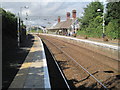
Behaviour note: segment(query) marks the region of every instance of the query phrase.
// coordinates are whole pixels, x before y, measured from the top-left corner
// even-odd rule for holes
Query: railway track
[[[47,48],[47,46],[44,44],[44,42],[43,43],[44,44],[44,47],[46,51],[47,58],[49,60],[50,58],[52,58],[53,61],[47,61],[48,62],[49,73],[50,77],[52,77],[53,79],[56,79],[56,75],[58,80],[57,81],[59,81],[59,82],[56,82],[50,78],[51,80],[50,81],[51,81],[52,90],[54,90],[54,88],[64,88],[65,90],[71,90],[71,89],[67,81],[64,74],[62,71],[56,60],[55,59],[51,51],[51,50],[49,50],[49,48]],[[53,71],[54,70],[55,73],[57,69],[57,74],[55,74],[53,72],[51,73],[51,71]],[[60,81],[62,85],[56,85],[56,84],[59,84]],[[51,66],[52,66],[52,68],[54,67],[54,69],[51,69]],[[53,74],[55,75],[53,76]],[[50,54],[48,55],[48,54]],[[51,55],[49,56],[49,55]],[[52,62],[52,64],[51,63]],[[50,66],[50,65],[52,65]],[[60,74],[58,75],[58,74]],[[55,82],[53,83],[53,82]],[[55,84],[55,83],[57,83]],[[51,56],[51,57],[50,57]],[[55,77],[54,76],[55,76]],[[54,78],[53,78],[54,77]],[[63,85],[64,84],[64,85]]]
[[[40,36],[42,39],[46,44],[46,46],[47,44],[53,56],[53,58],[54,56],[56,60],[57,57],[55,53],[51,50],[53,50],[53,48],[57,50],[59,53],[57,54],[58,56],[61,52],[63,56],[63,57],[68,59],[65,60],[68,62],[72,62],[73,65],[72,64],[72,68],[74,66],[77,70],[78,68],[78,71],[82,71],[85,76],[82,77],[82,80],[79,80],[77,81],[78,83],[84,81],[89,81],[90,83],[94,83],[93,87],[91,85],[92,89],[94,87],[95,88],[102,88],[107,89],[108,87],[102,83],[103,81],[99,79],[100,76],[99,75],[98,73],[99,78],[98,76],[97,78],[97,76],[93,75],[95,74],[99,72],[100,71],[94,71],[94,73],[93,73],[93,71],[87,68],[86,67],[86,66],[81,65],[80,62],[77,61],[76,58],[72,57],[72,55],[71,55],[62,48],[66,47],[67,49],[67,45],[63,45],[59,45],[61,41],[59,39],[58,41],[56,40],[57,43],[55,43],[55,39],[51,39],[50,36],[48,40],[48,38],[44,36]],[[69,78],[70,78],[69,74],[66,74],[68,72],[64,70],[63,71],[66,76],[67,79],[70,80]],[[56,64],[58,62],[57,60]],[[59,64],[58,67],[60,64],[59,62]],[[65,44],[65,42],[63,43]],[[78,74],[78,72],[75,73],[77,73]],[[82,75],[80,74],[78,75]],[[60,47],[61,46],[63,47]],[[82,72],[79,72],[80,73]],[[88,80],[89,79],[91,80]],[[69,88],[69,85],[68,86]],[[88,86],[89,88],[89,85]]]
[[[61,69],[54,57],[51,51],[49,50],[51,54],[54,59],[55,63],[57,66],[59,70],[61,75],[62,75],[62,79],[63,78],[68,89],[69,90],[71,90],[69,85],[64,75],[64,74]]]

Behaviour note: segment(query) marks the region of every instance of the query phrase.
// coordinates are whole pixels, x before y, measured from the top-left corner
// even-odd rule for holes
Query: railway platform
[[[40,38],[36,35],[34,35],[34,43],[32,47],[20,69],[16,75],[10,86],[8,90],[10,89],[19,88],[33,88],[31,89],[38,88],[47,88],[51,89],[50,81],[49,76],[48,69],[46,61],[46,58],[43,46],[43,44]]]
[[[85,48],[88,48],[90,50],[95,50],[96,48],[96,51],[102,54],[108,55],[107,56],[115,59],[119,61],[120,61],[119,59],[120,49],[119,51],[120,47],[118,44],[107,43],[105,42],[92,41],[92,40],[81,39],[73,37],[64,36],[52,34],[47,34],[43,33],[39,35],[43,35],[55,37],[64,41],[71,42],[77,45],[81,46]]]
[[[88,40],[82,39],[71,37],[58,35],[52,34],[44,34],[46,33],[40,35],[46,35],[56,37],[65,39],[72,40],[84,43],[85,45],[85,43],[88,44],[96,45],[96,46],[108,48],[115,50],[118,50],[119,49],[119,45],[116,43],[109,43],[103,42],[92,40]]]

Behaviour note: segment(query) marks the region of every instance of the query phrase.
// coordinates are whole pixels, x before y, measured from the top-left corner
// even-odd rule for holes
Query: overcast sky
[[[78,17],[82,16],[83,10],[84,12],[83,8],[87,7],[85,6],[89,4],[88,2],[2,2],[2,8],[15,14],[18,15],[19,12],[20,14],[20,8],[26,6],[30,7],[28,9],[24,8],[21,9],[21,11],[24,22],[25,23],[27,22],[28,25],[33,24],[43,25],[44,26],[49,25],[53,25],[53,24],[58,22],[56,21],[58,16],[61,16],[61,20],[66,20],[66,12],[70,12],[71,14],[71,18],[72,16],[72,11],[74,8],[77,12],[77,17]],[[26,16],[26,12],[28,15],[28,21],[25,21],[24,18]]]
[[[16,0],[16,1],[20,1],[18,2],[7,2],[10,0],[3,0],[2,3],[2,8],[15,14],[18,15],[18,12],[19,14],[21,10],[23,21],[24,19],[24,23],[28,25],[32,24],[33,25],[41,25],[45,26],[49,25],[50,26],[58,22],[56,21],[58,16],[62,17],[61,18],[61,20],[66,20],[66,12],[70,12],[71,14],[71,18],[72,16],[72,11],[74,8],[77,12],[77,17],[81,17],[84,11],[84,8],[91,2],[95,0],[65,0],[67,1],[63,0],[39,0],[39,2],[35,2],[35,0],[31,0],[31,3],[30,1],[28,2],[22,2],[25,0]],[[28,20],[26,21],[25,22],[26,12],[28,15]],[[27,6],[29,7],[28,9],[24,8],[20,9],[21,7],[25,7],[23,6]],[[14,0],[11,0],[13,1],[14,1]]]

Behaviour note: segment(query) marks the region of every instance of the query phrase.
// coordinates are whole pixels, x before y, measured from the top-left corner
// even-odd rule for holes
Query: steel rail
[[[50,49],[48,47],[48,49],[50,52],[54,60],[54,61],[58,68],[66,84],[68,88],[68,90],[71,90],[69,85],[61,69],[60,68],[60,67],[56,61],[56,60]],[[47,41],[48,41],[48,40],[47,39]]]
[[[120,62],[120,59],[111,58],[112,57],[106,56],[107,55],[101,54],[102,55],[111,59],[115,61],[117,61]],[[79,45],[75,45],[75,44],[69,42],[67,42],[61,39],[60,39],[62,42],[68,43],[68,44],[74,45],[74,46],[81,47]],[[58,38],[54,38],[59,41],[59,39]],[[83,47],[84,48],[84,47]],[[99,53],[100,54],[100,53]]]
[[[62,52],[67,56],[70,58],[78,65],[85,71],[94,79],[103,87],[107,90],[109,89],[103,84],[95,77],[87,70],[81,65],[77,62],[75,61],[77,60],[75,60],[69,55],[64,51],[62,50],[53,43],[51,42],[47,39],[46,40],[52,44]],[[44,39],[45,39],[45,38],[44,37]]]
[[[65,43],[73,45],[78,47],[81,48],[85,49],[85,47],[80,47],[80,46],[73,43],[68,42],[61,39],[60,40],[57,38],[53,38],[53,39],[58,41],[61,42],[61,41]],[[103,54],[97,53],[99,54],[106,57],[111,59],[111,61],[117,61],[119,64],[120,60],[118,59],[112,58]],[[103,63],[100,63],[104,65],[105,65],[110,68],[116,71],[117,72],[119,71],[115,69],[110,66]],[[93,52],[93,51],[92,50],[92,52]]]
[[[61,69],[60,68],[60,67],[56,61],[55,58],[50,50],[48,49],[50,52],[55,62],[55,63],[57,66],[65,82],[69,90],[71,90],[69,85],[66,79],[65,78],[65,77]]]

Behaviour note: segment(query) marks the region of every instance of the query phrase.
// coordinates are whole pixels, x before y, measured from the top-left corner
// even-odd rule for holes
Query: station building
[[[77,18],[76,17],[76,10],[72,10],[72,18],[70,18],[70,12],[67,12],[66,15],[66,20],[65,21],[61,21],[61,19],[59,15],[58,17],[58,21],[56,25],[50,28],[47,28],[48,32],[50,30],[51,31],[57,33],[55,34],[66,35],[70,35],[68,36],[75,34],[73,33],[77,33],[76,32],[80,27],[79,26],[79,22]]]

